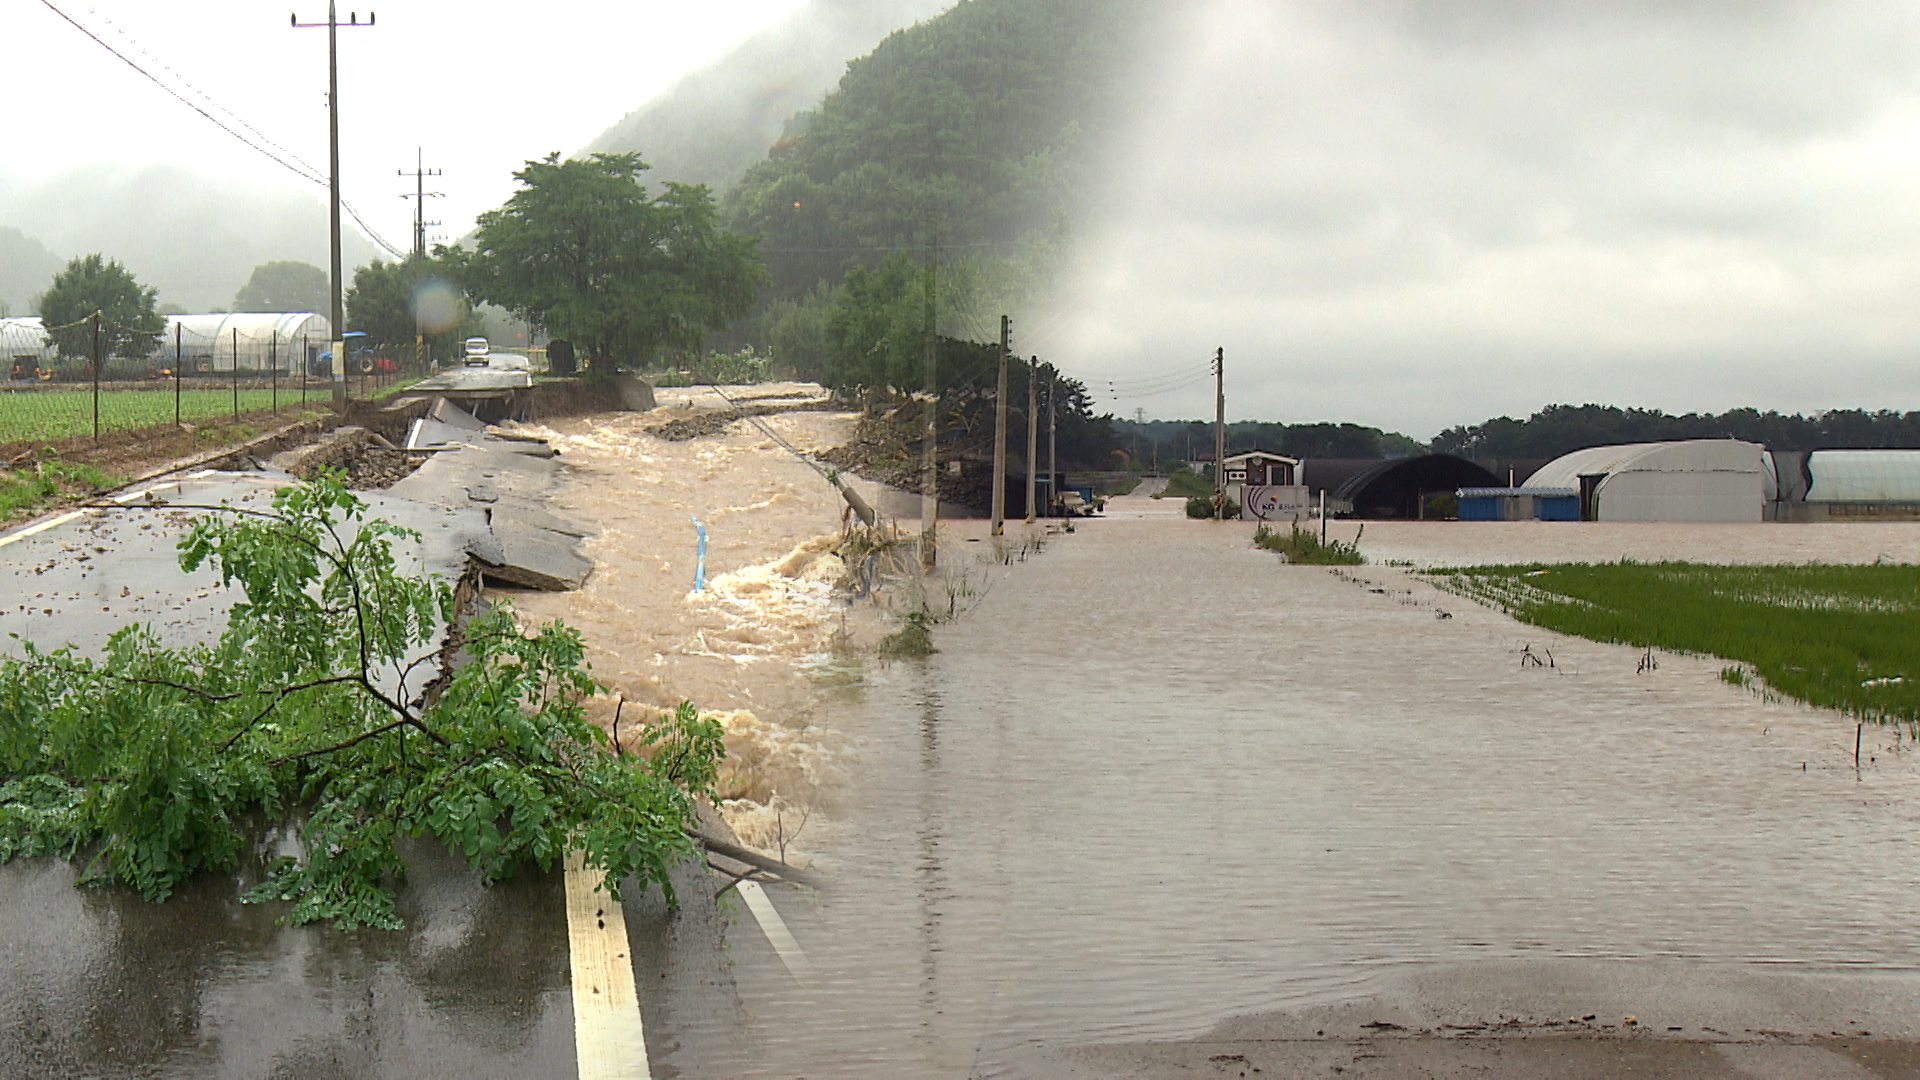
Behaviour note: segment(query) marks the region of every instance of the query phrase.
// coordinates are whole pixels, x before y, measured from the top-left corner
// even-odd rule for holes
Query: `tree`
[[[753,238],[723,230],[711,193],[703,186],[668,183],[663,193],[652,196],[638,178],[647,167],[636,154],[596,154],[585,160],[561,160],[556,153],[513,174],[521,186],[503,207],[479,215],[474,251],[457,255],[462,281],[472,298],[499,306],[584,349],[598,362],[648,362],[667,351],[696,352],[706,334],[729,326],[750,310],[766,277]]]
[[[198,871],[229,872],[250,846],[240,823],[256,811],[274,825],[298,824],[303,857],[278,859],[246,901],[290,900],[289,923],[330,920],[340,927],[398,927],[392,882],[406,870],[394,844],[401,836],[433,835],[490,881],[527,862],[547,868],[578,849],[612,892],[629,876],[672,893],[667,872],[692,850],[685,832],[697,795],[711,796],[723,750],[719,725],[687,705],[646,725],[644,758],[624,757],[584,715],[581,700],[592,691],[579,634],[556,621],[526,633],[503,606],[470,619],[453,642],[467,659],[437,693],[423,670],[456,606],[447,581],[397,573],[393,547],[419,535],[372,518],[335,475],[322,478],[277,491],[270,512],[211,506],[179,545],[183,571],[206,567],[243,593],[217,642],[168,648],[143,624],[115,632],[99,658],[25,644],[0,666],[0,860],[55,854],[83,862],[82,884],[125,883],[158,902]]]
[[[40,315],[48,330],[48,340],[67,359],[92,357],[93,329],[85,321],[96,312],[102,313],[101,340],[105,356],[134,360],[150,356],[166,323],[156,310],[157,290],[140,284],[118,261],[106,259],[98,253],[72,259],[56,276],[40,301]]]
[[[447,248],[442,247],[429,257],[412,256],[403,261],[387,262],[377,259],[356,269],[343,298],[348,329],[367,333],[369,344],[411,354],[418,334],[424,332],[433,355],[451,355],[457,352],[462,338],[478,333],[478,321],[456,281],[457,270]]]
[[[237,312],[331,312],[330,281],[326,271],[302,261],[275,261],[261,264],[254,268],[246,285],[236,294],[231,310]]]

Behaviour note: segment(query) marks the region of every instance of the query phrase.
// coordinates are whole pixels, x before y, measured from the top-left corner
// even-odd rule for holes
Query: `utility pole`
[[[937,262],[930,256],[927,268],[925,309],[926,349],[924,364],[925,421],[924,430],[920,555],[923,572],[931,573],[937,565],[938,479],[937,446],[939,399],[937,376],[936,296],[937,282]]]
[[[1010,317],[1002,315],[995,412],[995,433],[992,486],[991,535],[998,538],[1004,534],[1005,471],[1006,465],[1005,457],[1008,421],[1007,410],[1007,375],[1010,340]]]
[[[429,222],[424,219],[425,199],[431,197],[445,197],[443,192],[427,192],[424,188],[424,179],[430,176],[437,177],[443,175],[440,169],[424,169],[423,164],[423,151],[417,147],[417,168],[411,172],[400,170],[396,174],[402,177],[412,175],[416,180],[416,191],[411,194],[402,193],[401,198],[415,200],[415,213],[413,255],[417,258],[424,258],[426,254],[426,227],[441,225],[438,221]]]
[[[1221,520],[1224,516],[1224,451],[1225,447],[1224,428],[1224,348],[1217,348],[1215,362],[1216,388],[1216,420],[1214,466],[1215,492],[1215,502],[1214,519]]]
[[[1036,519],[1038,440],[1038,416],[1037,403],[1038,363],[1037,358],[1030,358],[1028,363],[1027,380],[1028,397],[1027,406],[1028,436],[1025,462],[1026,482],[1026,522],[1031,525]]]
[[[293,28],[314,28],[324,26],[328,32],[328,95],[330,162],[329,185],[330,207],[330,273],[333,400],[336,410],[344,410],[346,399],[344,339],[343,275],[342,270],[338,98],[337,31],[339,25],[335,0],[329,0],[327,22],[300,23],[297,14],[289,16]],[[357,13],[351,13],[347,26],[374,26],[375,15],[372,11],[366,24],[358,23]]]
[[[1050,507],[1058,501],[1059,493],[1055,486],[1059,474],[1057,464],[1057,417],[1056,404],[1058,385],[1057,373],[1049,365],[1047,370],[1048,378],[1047,410],[1048,414],[1049,464],[1049,481],[1048,490]]]
[[[399,197],[415,199],[415,212],[413,257],[417,260],[424,260],[426,256],[426,230],[429,225],[438,225],[442,222],[428,222],[424,216],[425,199],[429,197],[445,197],[443,192],[427,192],[424,188],[424,179],[429,176],[441,176],[441,169],[428,170],[423,167],[423,150],[417,146],[416,167],[412,174],[416,180],[416,191],[410,195],[404,193]],[[426,350],[423,321],[415,303],[416,343],[416,372],[426,374]],[[408,173],[401,169],[396,175],[405,177]]]

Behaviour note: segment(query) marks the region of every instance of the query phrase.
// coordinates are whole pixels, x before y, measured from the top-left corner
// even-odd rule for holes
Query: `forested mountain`
[[[583,152],[639,152],[653,167],[650,180],[702,183],[721,191],[730,187],[780,139],[794,114],[814,108],[839,80],[849,60],[865,53],[891,32],[950,7],[954,0],[811,0],[778,25],[758,33],[716,61],[684,77],[596,138]]]
[[[1920,448],[1920,412],[1838,410],[1804,415],[1740,408],[1716,415],[1695,413],[1673,416],[1662,411],[1589,405],[1550,405],[1523,421],[1501,416],[1480,424],[1449,429],[1434,437],[1433,450],[1471,457],[1552,458],[1577,449],[1608,444],[1705,438],[1736,438],[1761,443],[1776,451],[1851,448]]]
[[[36,297],[46,289],[52,277],[64,262],[44,244],[16,228],[0,225],[0,317],[31,315]]]
[[[1119,115],[1120,64],[1150,8],[1146,0],[967,0],[936,19],[896,32],[849,68],[819,108],[794,118],[790,134],[730,192],[727,203],[735,227],[763,236],[774,300],[800,298],[819,285],[834,285],[854,265],[878,265],[891,250],[940,248],[943,261],[1045,260],[1047,248],[1069,230],[1092,156]]]

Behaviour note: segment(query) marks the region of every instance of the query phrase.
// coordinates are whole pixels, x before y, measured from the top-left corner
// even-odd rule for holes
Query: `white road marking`
[[[564,873],[571,968],[571,978],[578,1073],[581,1080],[647,1080],[650,1076],[643,1026],[633,975],[629,943],[621,905],[600,889],[601,872],[585,868],[583,854],[577,851],[569,853]]]
[[[757,881],[745,880],[738,884],[737,889],[768,939],[793,977],[802,980],[810,978],[813,973],[810,961],[788,929],[771,900]]]

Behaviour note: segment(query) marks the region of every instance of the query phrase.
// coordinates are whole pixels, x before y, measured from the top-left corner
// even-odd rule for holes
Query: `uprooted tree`
[[[243,593],[216,642],[169,648],[146,626],[121,628],[98,656],[21,644],[19,655],[0,663],[0,863],[21,856],[62,855],[83,865],[82,883],[126,883],[157,902],[199,871],[232,871],[249,848],[248,822],[297,823],[302,855],[275,861],[247,901],[290,900],[289,923],[330,920],[339,927],[398,927],[393,886],[406,870],[395,844],[403,836],[433,835],[490,881],[525,863],[548,867],[576,848],[612,889],[629,876],[671,892],[667,873],[692,847],[685,831],[696,795],[711,794],[722,749],[719,725],[687,705],[648,726],[643,756],[622,756],[583,714],[583,699],[594,690],[578,633],[556,622],[525,633],[505,607],[473,616],[459,635],[466,661],[449,677],[437,676],[437,637],[455,618],[455,593],[443,578],[399,572],[394,547],[419,535],[376,518],[333,475],[278,491],[269,511],[210,506],[179,544],[179,565],[189,573],[204,565]]]

